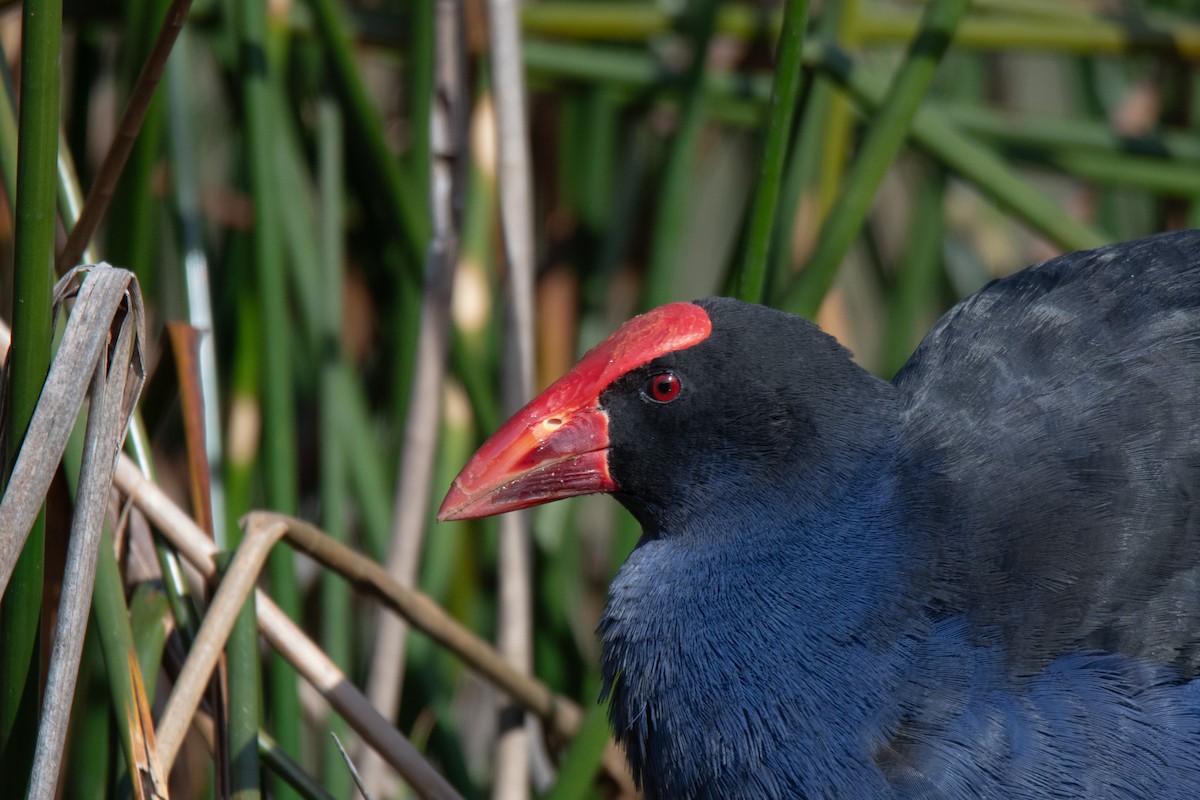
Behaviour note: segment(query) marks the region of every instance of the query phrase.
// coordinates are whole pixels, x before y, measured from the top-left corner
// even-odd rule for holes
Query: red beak
[[[607,413],[600,407],[600,396],[611,383],[624,374],[663,355],[698,344],[711,334],[711,323],[705,310],[691,303],[673,303],[629,320],[607,339],[588,352],[575,367],[519,411],[482,445],[455,479],[437,514],[440,521],[475,518],[524,508],[571,496],[615,491],[619,488],[609,473],[607,455],[609,442]]]
[[[569,409],[551,407],[537,399],[511,419],[481,447],[455,479],[439,510],[439,521],[480,517],[519,509],[575,495],[613,491],[616,487],[608,472],[607,457],[608,436],[607,415],[597,406]]]

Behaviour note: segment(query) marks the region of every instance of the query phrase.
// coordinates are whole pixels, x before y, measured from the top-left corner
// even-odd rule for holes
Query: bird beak
[[[548,392],[536,399],[501,427],[474,455],[455,479],[438,512],[438,521],[476,518],[524,508],[575,495],[614,491],[616,486],[609,474],[607,461],[608,417],[598,404],[573,408],[556,407],[547,400]]]
[[[456,477],[439,510],[438,521],[478,518],[578,495],[619,490],[608,469],[609,419],[600,404],[600,394],[622,375],[665,354],[693,346],[709,336],[712,326],[706,311],[692,303],[672,303],[631,319],[589,352],[572,369],[523,408],[486,441]]]

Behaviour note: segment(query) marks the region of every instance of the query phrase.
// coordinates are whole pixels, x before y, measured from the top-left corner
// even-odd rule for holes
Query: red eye
[[[643,389],[643,393],[652,400],[659,403],[668,403],[675,399],[681,391],[681,382],[675,374],[670,372],[664,372],[649,379]]]

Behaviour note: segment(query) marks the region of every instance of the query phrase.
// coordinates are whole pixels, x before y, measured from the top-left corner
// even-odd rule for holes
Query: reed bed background
[[[664,302],[722,292],[815,317],[871,369],[890,376],[944,309],[989,280],[1059,252],[1200,224],[1200,140],[1195,125],[1200,29],[1195,3],[1082,0],[798,0],[739,2],[353,0],[55,2],[0,3],[5,93],[0,99],[0,314],[13,342],[4,373],[5,472],[12,470],[55,348],[50,287],[68,267],[104,260],[135,274],[145,301],[145,384],[93,563],[95,589],[63,572],[84,444],[82,417],[0,604],[0,795],[21,797],[34,765],[59,597],[92,596],[58,786],[65,797],[348,797],[355,790],[335,733],[375,799],[407,794],[567,798],[631,794],[603,716],[594,629],[610,579],[639,535],[630,517],[606,497],[567,501],[501,520],[435,525],[432,515],[456,470],[505,416],[628,316]],[[216,681],[200,670],[196,719],[182,697],[202,624],[231,627]],[[250,545],[277,539],[265,566],[256,632]],[[214,551],[247,552],[240,593],[228,557]],[[53,796],[59,761],[48,755],[51,773],[30,796]],[[300,518],[320,528],[269,515],[238,522],[255,508]],[[387,750],[405,783],[362,742]]]

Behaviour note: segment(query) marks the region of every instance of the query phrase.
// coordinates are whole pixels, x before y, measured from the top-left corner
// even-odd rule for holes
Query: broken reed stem
[[[452,652],[478,673],[542,720],[556,738],[570,739],[578,732],[583,718],[582,709],[569,698],[557,694],[536,678],[518,670],[492,645],[463,626],[429,597],[394,580],[383,566],[340,542],[310,523],[284,515],[260,511],[253,514],[287,523],[285,539],[293,547],[341,575],[361,593],[374,597],[407,620],[409,624]],[[634,786],[623,755],[611,741],[603,761],[607,773],[626,795],[633,795]]]
[[[259,629],[271,645],[279,652],[321,693],[334,709],[425,798],[461,798],[459,794],[390,723],[383,719],[366,698],[316,644],[260,589],[256,596]],[[118,461],[114,483],[146,516],[175,548],[210,582],[216,578],[215,545],[187,514],[155,484],[145,478],[129,458],[122,455]]]
[[[285,537],[289,544],[345,578],[359,591],[375,598],[407,620],[409,624],[452,652],[507,694],[545,721],[558,735],[569,738],[575,734],[582,720],[582,710],[569,699],[556,694],[540,681],[518,671],[488,642],[466,629],[429,597],[400,583],[391,577],[383,566],[345,545],[307,522],[271,512],[254,512],[258,515],[287,523]]]
[[[243,604],[255,587],[260,573],[273,546],[284,533],[285,525],[277,523],[268,525],[250,525],[205,615],[203,622],[169,698],[158,727],[158,752],[161,763],[169,771],[181,746],[194,714],[205,691]]]

